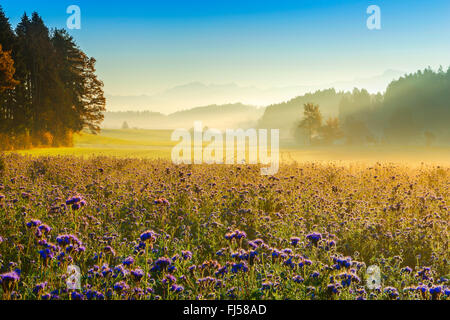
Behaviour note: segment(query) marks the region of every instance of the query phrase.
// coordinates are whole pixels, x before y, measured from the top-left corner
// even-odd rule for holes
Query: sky
[[[2,0],[1,4],[14,27],[24,13],[38,12],[49,27],[66,28],[67,6],[78,5],[81,10],[81,30],[69,30],[80,46],[87,54],[96,58],[98,75],[105,82],[105,92],[116,95],[150,95],[175,86],[193,82],[212,84],[236,83],[240,86],[252,86],[263,88],[320,84],[378,75],[389,69],[411,72],[428,67],[450,66],[450,0],[378,0],[368,1],[322,0],[294,1],[272,0],[208,0],[121,1],[85,0]],[[368,30],[366,22],[369,16],[366,11],[369,5],[378,5],[381,10],[381,30]]]

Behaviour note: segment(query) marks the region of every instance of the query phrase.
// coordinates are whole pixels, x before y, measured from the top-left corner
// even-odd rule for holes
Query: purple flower
[[[182,256],[184,260],[188,260],[192,258],[192,252],[190,251],[182,251]]]
[[[170,205],[169,201],[167,199],[163,198],[159,198],[159,199],[154,200],[154,204],[157,205]]]
[[[272,253],[272,257],[274,258],[278,258],[280,256],[281,252],[277,249],[273,249]]]
[[[43,294],[41,297],[42,300],[46,301],[51,299],[52,297],[50,294],[46,293],[47,294]]]
[[[299,267],[301,267],[301,268],[306,265],[308,266],[312,265],[312,261],[308,259],[304,259],[300,262],[299,263]]]
[[[273,288],[274,284],[271,282],[270,281],[262,283],[261,291],[262,290],[269,290]]]
[[[401,271],[402,275],[404,273],[408,273],[408,274],[412,273],[412,268],[411,268],[407,266],[408,267],[403,268]]]
[[[115,278],[119,276],[119,275],[121,276],[125,276],[129,273],[128,270],[127,270],[122,266],[124,265],[119,265],[114,268],[114,276]]]
[[[247,267],[246,263],[236,263],[232,265],[232,270],[230,270],[234,273],[236,273],[240,271],[245,272],[249,271],[248,270],[248,265]]]
[[[83,300],[84,296],[84,295],[75,291],[74,290],[71,294],[71,299],[74,300]]]
[[[171,272],[172,273],[176,271],[177,270],[176,266],[172,265],[167,268],[168,272]]]
[[[291,260],[293,259],[291,256],[290,258],[285,261],[284,260],[284,265],[289,266],[292,268],[296,267],[295,266],[295,263]]]
[[[47,282],[43,282],[43,283],[38,284],[34,287],[33,292],[33,293],[38,294],[43,290],[46,288],[47,284]]]
[[[255,239],[254,241],[253,239],[253,243],[254,243],[259,246],[260,246],[265,243],[264,242],[262,239]]]
[[[138,268],[138,269],[133,270],[132,269],[131,274],[135,280],[140,281],[144,276],[144,271],[142,269]]]
[[[290,240],[292,245],[294,246],[298,245],[301,241],[302,240],[298,237],[292,237]]]
[[[63,246],[63,247],[68,245],[73,244],[81,245],[81,242],[76,236],[72,235],[61,235],[56,238],[56,242],[61,246]]]
[[[129,286],[123,281],[121,281],[117,283],[113,286],[114,290],[120,293],[129,289]]]
[[[423,267],[422,269],[417,272],[416,277],[421,278],[423,280],[430,280],[431,276],[431,268],[429,267]]]
[[[247,234],[245,232],[241,231],[235,231],[237,232],[236,237],[238,239],[246,238],[247,236]]]
[[[146,241],[155,242],[156,240],[156,233],[153,231],[149,230],[144,232],[140,235],[141,242],[142,241]]]
[[[52,228],[45,224],[41,224],[38,228],[38,229],[46,234],[51,233],[49,232],[53,229]]]
[[[425,293],[428,289],[428,287],[424,285],[420,285],[416,287],[416,291],[418,291],[422,293]]]
[[[220,269],[216,272],[215,273],[216,276],[223,275],[227,273],[228,273],[228,267],[226,266],[222,266],[224,267],[218,268]]]
[[[41,221],[36,219],[33,219],[25,225],[29,228],[36,227],[42,224],[42,222]]]
[[[342,290],[342,287],[338,284],[334,283],[327,285],[327,289],[332,293],[335,294],[339,294],[341,288]]]
[[[53,258],[54,256],[53,252],[48,248],[45,249],[41,250],[40,249],[39,253],[42,259],[45,261]]]
[[[89,289],[84,293],[86,297],[89,300],[93,300],[95,299],[100,300],[104,300],[104,297],[101,293],[94,290]],[[101,297],[103,296],[103,298]]]
[[[161,257],[155,261],[154,266],[151,270],[152,271],[159,271],[167,269],[172,263],[172,260],[169,258],[165,257]]]
[[[247,234],[244,232],[239,230],[235,230],[235,231],[228,233],[225,235],[225,239],[230,240],[234,239],[234,238],[238,239],[242,239],[247,237]]]
[[[103,248],[103,252],[106,254],[111,254],[113,256],[117,255],[116,254],[115,250],[110,246],[107,246]]]
[[[384,290],[385,293],[392,299],[397,299],[399,296],[398,290],[396,288],[390,287],[386,287]]]
[[[217,256],[225,256],[225,253],[224,253],[226,249],[224,248],[223,248],[218,251],[216,253]]]
[[[195,270],[196,270],[197,266],[195,265],[193,265],[189,267],[188,270],[188,271],[192,271],[191,272]]]
[[[82,199],[82,198],[78,196],[74,196],[76,197],[73,197],[66,201],[66,205],[72,205],[77,203],[81,201]]]
[[[334,257],[333,260],[339,267],[336,267],[334,268],[338,270],[342,267],[348,268],[352,266],[352,261],[350,257],[343,257],[345,258],[339,257]]]
[[[31,196],[31,194],[26,192],[24,192],[21,194],[22,198],[27,199],[29,199]]]
[[[299,276],[301,275],[297,275],[293,277],[293,281],[297,283],[303,283],[304,281],[303,277]]]
[[[170,291],[177,293],[179,293],[183,291],[184,289],[184,287],[180,285],[174,284],[173,284],[170,289]]]
[[[431,287],[429,290],[430,294],[434,296],[437,295],[441,294],[442,292],[442,286],[434,286],[436,287]]]
[[[207,285],[213,284],[217,282],[217,279],[210,276],[206,276],[208,277],[201,278],[197,280],[197,283],[204,286],[209,286]]]
[[[135,261],[133,257],[131,257],[131,256],[127,258],[123,261],[123,265],[127,266],[131,266]]]
[[[166,274],[164,278],[161,282],[164,284],[168,284],[167,283],[171,284],[176,282],[177,281],[175,277],[174,276],[170,274]]]
[[[312,233],[307,235],[306,238],[306,239],[315,244],[322,239],[322,234],[314,232]]]
[[[14,282],[18,282],[20,279],[20,275],[21,271],[17,269],[14,271],[2,274],[0,274],[0,279],[2,284]]]

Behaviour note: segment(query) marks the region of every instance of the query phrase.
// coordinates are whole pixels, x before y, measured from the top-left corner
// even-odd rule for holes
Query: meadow
[[[74,300],[109,299],[422,299],[447,300],[450,294],[449,206],[450,169],[441,151],[441,163],[423,162],[424,154],[417,160],[417,151],[397,162],[375,160],[376,151],[367,151],[357,162],[348,150],[283,150],[283,161],[277,176],[261,176],[259,166],[237,165],[175,165],[168,159],[173,142],[168,141],[169,132],[106,130],[100,136],[82,135],[77,137],[75,148],[43,149],[1,154],[0,162],[0,297],[4,299],[70,299]],[[69,265],[79,266],[81,273],[81,290],[69,290],[66,284]],[[367,286],[367,268],[375,264],[382,270],[379,286]],[[394,150],[384,156],[395,158]]]
[[[41,156],[76,156],[85,158],[95,156],[110,156],[120,158],[161,159],[170,160],[172,148],[178,143],[170,140],[173,130],[121,129],[103,129],[99,135],[84,133],[76,134],[74,138],[74,147],[60,148],[36,148],[28,150],[19,151],[15,153],[36,157]],[[419,166],[427,164],[450,166],[450,148],[446,146],[434,146],[430,147],[418,146],[370,146],[363,148],[355,146],[315,147],[299,147],[293,140],[280,140],[280,160],[284,163],[302,163],[309,162],[332,163],[344,165],[351,164],[374,164],[378,162],[389,163],[398,163],[410,166]]]

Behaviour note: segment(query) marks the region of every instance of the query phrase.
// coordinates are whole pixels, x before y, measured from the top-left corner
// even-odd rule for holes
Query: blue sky
[[[97,68],[107,93],[127,95],[151,94],[173,86],[196,81],[219,84],[232,82],[242,86],[256,86],[262,88],[329,83],[335,81],[374,76],[388,69],[412,71],[429,66],[450,66],[450,2],[446,0],[422,1],[417,0],[355,1],[334,0],[286,1],[243,0],[177,1],[172,0],[158,1],[46,0],[2,0],[2,6],[14,26],[24,12],[37,11],[49,27],[65,27],[67,17],[66,8],[73,3],[81,8],[83,29],[70,31],[84,51],[98,60]],[[381,8],[381,30],[367,30],[367,7],[374,4]]]

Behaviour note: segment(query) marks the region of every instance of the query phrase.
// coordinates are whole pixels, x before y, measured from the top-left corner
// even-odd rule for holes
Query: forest
[[[63,29],[49,29],[44,23],[41,17],[35,11],[30,17],[25,13],[14,31],[2,8],[0,8],[0,150],[23,149],[42,146],[71,146],[73,134],[85,129],[95,132],[99,131],[106,103],[103,90],[103,82],[97,78],[95,66],[96,60],[82,51],[71,36]]]
[[[285,103],[268,106],[263,116],[259,122],[259,127],[270,128],[285,128],[285,137],[293,135],[300,144],[332,144],[338,142],[357,145],[372,144],[430,145],[434,143],[444,145],[449,144],[450,138],[450,68],[445,72],[442,67],[438,70],[427,69],[406,75],[397,80],[392,81],[387,88],[385,93],[371,94],[365,89],[355,89],[351,92],[337,92],[333,89],[323,90],[297,97]]]

